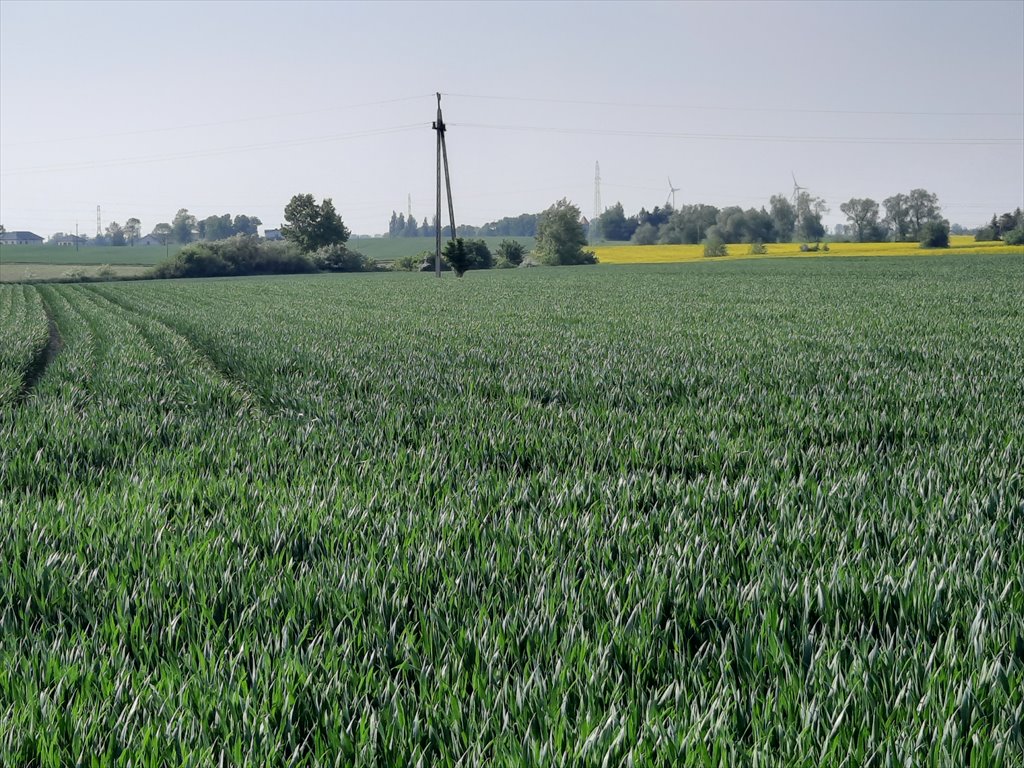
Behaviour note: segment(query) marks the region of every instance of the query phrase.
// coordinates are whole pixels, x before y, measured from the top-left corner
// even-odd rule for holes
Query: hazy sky
[[[583,3],[99,2],[46,3],[0,0],[0,224],[48,236],[56,231],[95,233],[95,207],[101,204],[103,224],[138,216],[146,232],[184,206],[199,218],[228,212],[258,215],[267,226],[280,224],[284,205],[296,192],[331,198],[354,233],[384,232],[392,210],[405,210],[409,193],[417,219],[433,214],[435,176],[434,91],[442,91],[457,222],[478,224],[507,215],[539,211],[564,196],[590,216],[594,205],[594,162],[600,160],[604,206],[621,200],[628,213],[666,203],[670,175],[678,203],[761,206],[775,193],[792,194],[792,175],[832,207],[825,223],[844,221],[838,205],[851,197],[882,198],[920,186],[937,193],[946,217],[969,227],[1024,202],[1024,2]]]

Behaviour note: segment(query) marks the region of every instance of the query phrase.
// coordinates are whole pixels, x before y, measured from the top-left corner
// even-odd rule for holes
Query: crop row
[[[49,341],[48,323],[40,293],[34,287],[26,286],[0,286],[0,409],[10,406],[24,389],[26,381],[42,356]]]
[[[440,282],[399,275],[45,288],[64,346],[31,394],[2,421],[0,492],[6,535],[0,549],[0,763],[51,765],[86,762],[95,754],[125,765],[748,765],[1010,765],[1024,747],[1024,351],[1020,262],[996,257],[974,261],[757,263],[639,269],[515,271]]]

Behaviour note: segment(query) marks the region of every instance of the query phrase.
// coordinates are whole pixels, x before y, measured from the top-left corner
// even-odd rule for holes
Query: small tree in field
[[[728,255],[728,250],[725,242],[717,232],[710,232],[704,242],[704,257],[720,257]]]
[[[467,239],[464,244],[470,259],[466,269],[472,270],[491,269],[494,264],[494,260],[489,248],[484,240],[480,239]]]
[[[467,249],[463,238],[458,238],[454,240],[450,240],[445,244],[442,255],[457,277],[462,277],[466,270],[469,268],[472,256]]]
[[[596,255],[591,251],[583,250],[588,241],[583,227],[579,208],[563,198],[542,213],[538,222],[534,253],[540,263],[547,265],[573,265],[597,263]]]
[[[948,221],[943,220],[935,222],[927,222],[922,225],[920,231],[920,248],[945,248],[949,246],[949,225]]]
[[[517,266],[521,264],[526,254],[524,246],[519,241],[508,239],[503,239],[496,249],[496,253],[498,264],[502,266]]]

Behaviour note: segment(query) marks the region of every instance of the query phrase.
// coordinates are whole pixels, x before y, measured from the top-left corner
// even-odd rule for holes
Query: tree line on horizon
[[[236,235],[258,236],[258,227],[263,223],[257,216],[224,214],[198,219],[185,208],[180,208],[170,223],[162,222],[155,225],[150,235],[160,240],[162,244],[172,243],[184,245],[192,242],[225,240]],[[133,216],[122,225],[114,220],[109,223],[102,234],[92,238],[85,234],[77,236],[80,243],[95,246],[132,247],[142,236],[141,221]],[[49,237],[49,242],[53,243],[69,235],[58,231]]]
[[[285,242],[272,242],[243,233],[219,240],[206,240],[188,244],[171,258],[155,267],[147,276],[163,278],[194,277],[214,277],[311,272],[370,272],[384,268],[369,257],[349,247],[351,233],[329,197],[318,203],[312,194],[294,195],[284,210],[284,223],[280,229]],[[540,265],[594,264],[597,260],[593,252],[585,249],[587,238],[579,208],[563,198],[537,216],[536,239],[530,261],[523,244],[511,239],[503,240],[494,255],[484,240],[461,236],[447,239],[443,255],[446,266],[459,277],[471,270]],[[421,254],[395,264],[398,269],[422,269],[429,266],[427,255]]]
[[[607,209],[597,220],[596,231],[599,238],[642,245],[665,244],[695,244],[710,241],[729,243],[818,242],[828,234],[821,218],[830,211],[823,200],[802,192],[795,202],[782,195],[771,196],[769,208],[718,207],[704,204],[683,205],[678,210],[669,205],[648,211],[642,208],[637,214],[627,217],[620,202]],[[1024,216],[1020,208],[994,217],[989,225],[973,230],[950,224],[943,216],[937,195],[923,189],[914,189],[907,194],[899,193],[884,199],[881,204],[870,198],[852,198],[839,206],[848,223],[836,225],[830,238],[834,241],[872,242],[922,242],[947,244],[949,234],[974,234],[977,240],[1001,240],[1008,244],[1021,244],[1024,240]]]
[[[683,205],[677,209],[668,204],[627,216],[620,201],[606,209],[591,225],[591,240],[626,242],[641,245],[666,244],[698,244],[710,240],[726,243],[819,242],[827,237],[834,241],[875,242],[887,241],[918,242],[925,240],[948,241],[948,234],[974,234],[978,240],[1002,240],[1011,244],[1019,244],[1024,221],[1020,209],[992,217],[989,225],[971,229],[950,223],[943,217],[937,194],[918,188],[906,193],[897,193],[878,202],[871,198],[852,198],[838,206],[848,221],[835,225],[831,235],[821,218],[831,211],[823,199],[803,191],[795,199],[781,194],[771,196],[768,208],[719,207],[702,203]],[[523,213],[478,226],[460,225],[457,234],[469,237],[535,237],[540,214]],[[426,218],[418,225],[414,217],[393,211],[388,229],[388,237],[434,237],[434,227]],[[442,229],[442,237],[450,237],[450,226]]]
[[[643,245],[664,244],[697,244],[709,241],[725,243],[820,242],[828,233],[821,217],[830,211],[823,199],[803,191],[793,200],[781,194],[772,196],[768,208],[718,207],[706,204],[687,204],[676,209],[670,204],[626,216],[621,201],[606,209],[591,225],[590,238]],[[852,198],[839,206],[848,223],[835,225],[830,239],[834,241],[875,242],[886,241],[921,242],[925,239],[948,243],[948,234],[973,234],[976,240],[1024,244],[1024,214],[1019,206],[1014,212],[993,215],[989,224],[971,230],[948,222],[942,216],[937,195],[921,188],[887,197],[880,204],[871,198]],[[262,222],[257,216],[222,214],[199,219],[182,207],[171,221],[158,223],[150,233],[164,244],[223,241],[237,235],[256,236]],[[536,237],[543,212],[505,217],[479,226],[460,225],[457,234],[467,238],[494,237]],[[133,246],[141,236],[141,220],[131,217],[122,225],[113,221],[99,237],[78,236],[79,242],[86,245]],[[392,211],[388,237],[434,237],[434,227],[425,217],[421,226],[415,218]],[[66,236],[58,231],[48,239],[51,244]],[[451,238],[450,226],[442,227],[442,237]]]
[[[739,206],[718,207],[706,204],[687,204],[675,209],[670,205],[649,210],[643,209],[627,217],[620,202],[602,212],[596,223],[599,236],[607,240],[629,242],[641,245],[666,244],[695,244],[711,240],[731,243],[818,242],[828,234],[821,218],[830,210],[823,199],[803,191],[793,199],[780,194],[771,196],[768,207],[743,209]],[[861,242],[875,242],[893,239],[901,241],[920,241],[927,225],[938,225],[944,221],[936,194],[923,189],[914,189],[908,194],[899,193],[883,200],[881,206],[871,198],[853,198],[839,206],[850,224],[839,226],[832,239],[849,239]]]
[[[541,213],[524,213],[516,216],[510,216],[478,226],[462,224],[457,226],[458,234],[468,237],[535,237]],[[388,238],[408,237],[435,237],[436,215],[433,224],[424,216],[422,224],[418,224],[415,217],[393,211],[388,226]],[[442,237],[450,237],[451,227],[446,224],[442,229]]]

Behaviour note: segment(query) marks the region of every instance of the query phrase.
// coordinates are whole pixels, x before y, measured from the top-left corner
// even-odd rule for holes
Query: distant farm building
[[[85,245],[89,242],[84,238],[73,235],[62,235],[55,238],[50,242],[54,245],[61,246],[78,246]]]
[[[13,231],[9,232],[0,233],[0,245],[42,245],[45,239],[29,231]]]
[[[169,234],[166,238],[163,236],[159,236],[151,233],[135,240],[135,245],[151,246],[152,245],[165,245],[164,240],[170,238]]]
[[[285,240],[279,229],[265,229],[264,234],[264,239],[270,241],[278,241]]]

